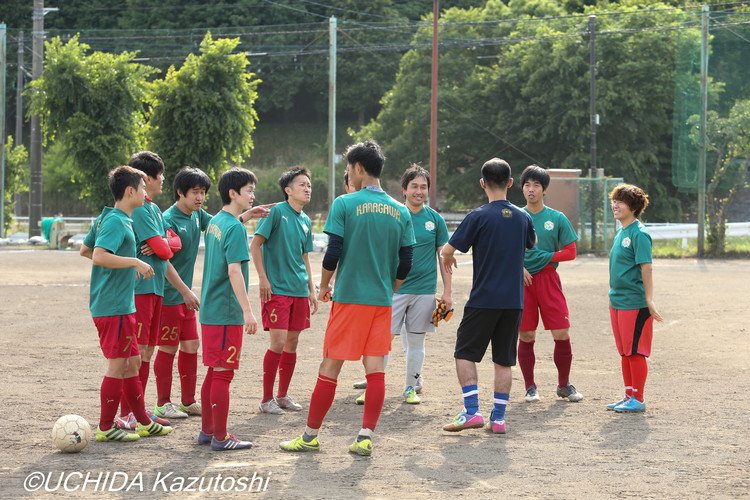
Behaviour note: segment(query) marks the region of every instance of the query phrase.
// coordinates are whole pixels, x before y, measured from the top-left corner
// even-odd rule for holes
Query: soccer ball
[[[92,430],[88,422],[82,417],[78,415],[64,415],[57,420],[52,429],[52,439],[55,446],[64,453],[77,453],[85,448],[93,436]]]

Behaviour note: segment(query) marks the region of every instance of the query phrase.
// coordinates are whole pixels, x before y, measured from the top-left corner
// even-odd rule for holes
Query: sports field
[[[322,452],[315,454],[289,454],[278,450],[279,442],[302,432],[306,412],[276,416],[259,414],[263,354],[268,346],[265,333],[245,338],[241,367],[233,383],[229,431],[256,444],[250,451],[217,453],[195,444],[200,421],[197,417],[177,422],[172,435],[131,443],[91,443],[80,455],[63,455],[52,448],[49,430],[60,415],[76,412],[95,425],[98,419],[99,387],[104,366],[88,307],[89,262],[73,252],[31,251],[0,251],[0,298],[2,377],[0,499],[56,494],[98,498],[153,495],[176,487],[200,487],[191,478],[203,478],[204,496],[228,498],[243,496],[241,484],[250,484],[272,496],[325,498],[334,497],[424,497],[475,496],[570,498],[626,496],[635,497],[748,497],[750,490],[750,432],[750,327],[747,322],[750,291],[750,261],[663,260],[654,262],[655,300],[666,321],[655,325],[654,346],[646,389],[647,413],[621,415],[605,411],[604,406],[621,395],[620,367],[611,336],[607,308],[608,260],[584,256],[559,266],[571,311],[574,358],[571,381],[586,397],[581,403],[569,403],[555,398],[556,372],[551,357],[553,343],[548,333],[537,337],[537,376],[542,402],[525,404],[519,370],[514,370],[514,386],[508,411],[509,434],[500,437],[477,429],[449,435],[440,429],[462,406],[452,356],[455,333],[471,283],[470,256],[460,256],[454,287],[457,315],[428,339],[423,403],[414,407],[402,404],[403,360],[398,339],[388,371],[386,403],[375,436],[373,457],[360,459],[346,452],[361,425],[362,408],[353,402],[359,394],[350,384],[362,376],[361,365],[347,364],[342,371],[335,402],[321,430]],[[306,404],[314,385],[329,306],[323,304],[310,329],[300,338],[299,361],[289,394]],[[490,408],[492,365],[488,357],[480,366],[480,407],[486,415]],[[31,474],[40,472],[57,493],[26,492]],[[146,391],[147,407],[155,402],[153,375]],[[257,287],[251,277],[251,295],[257,312]],[[83,487],[85,474],[101,482]],[[313,257],[313,270],[320,270],[319,253]],[[61,475],[71,492],[57,486]],[[200,284],[202,255],[195,282]],[[182,495],[202,495],[187,489]],[[199,385],[205,370],[199,367]]]

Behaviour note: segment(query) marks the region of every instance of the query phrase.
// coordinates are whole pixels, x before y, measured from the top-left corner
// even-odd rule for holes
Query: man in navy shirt
[[[494,407],[486,429],[496,433],[506,433],[504,417],[512,381],[511,368],[516,363],[518,328],[523,307],[523,267],[525,250],[534,246],[536,238],[532,220],[526,212],[507,201],[507,191],[513,184],[510,166],[503,160],[494,157],[482,166],[480,184],[488,198],[488,203],[468,214],[441,252],[441,264],[449,274],[457,264],[453,253],[457,250],[465,253],[472,248],[473,270],[473,283],[469,299],[465,306],[463,318],[458,328],[455,354],[457,374],[462,390],[465,408],[451,423],[444,425],[443,430],[454,432],[470,428],[484,427],[484,419],[479,411],[476,363],[481,361],[491,341],[495,376],[494,385]]]

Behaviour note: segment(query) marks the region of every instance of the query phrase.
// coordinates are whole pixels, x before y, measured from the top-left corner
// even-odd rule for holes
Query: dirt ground
[[[440,429],[462,406],[452,355],[456,330],[471,282],[470,256],[461,256],[455,285],[456,317],[429,337],[422,405],[410,406],[401,403],[404,363],[398,340],[387,374],[387,398],[376,434],[373,457],[360,459],[346,452],[360,427],[362,408],[353,402],[358,394],[350,385],[362,375],[361,365],[349,363],[342,372],[335,401],[321,432],[322,451],[317,454],[289,454],[278,450],[278,442],[302,433],[306,412],[277,416],[261,415],[257,408],[261,394],[262,358],[268,344],[264,333],[245,339],[241,367],[232,386],[230,431],[255,443],[253,450],[220,454],[195,444],[200,421],[197,417],[177,422],[173,434],[129,444],[92,443],[78,455],[62,455],[51,446],[50,429],[60,415],[75,412],[96,426],[98,415],[98,391],[104,366],[87,306],[90,263],[71,251],[0,251],[0,344],[3,351],[0,430],[5,443],[0,452],[0,498],[59,495],[101,498],[161,494],[185,478],[184,487],[201,477],[206,493],[188,490],[181,495],[230,498],[243,495],[241,484],[283,497],[563,497],[749,497],[750,332],[747,321],[750,292],[750,262],[674,260],[655,262],[656,302],[666,321],[657,325],[646,393],[649,408],[645,414],[621,415],[605,411],[605,405],[619,397],[622,383],[607,311],[607,260],[584,256],[560,267],[571,310],[574,361],[571,380],[586,397],[581,403],[567,403],[555,397],[556,378],[550,334],[540,334],[537,341],[537,381],[543,401],[532,405],[523,402],[523,384],[517,368],[507,418],[510,432],[502,437],[475,430],[446,434]],[[290,393],[307,404],[321,357],[323,333],[329,307],[324,305],[300,341],[299,360]],[[491,407],[492,365],[488,356],[480,366],[480,405],[486,415]],[[40,471],[50,491],[29,492]],[[147,406],[155,403],[155,385],[151,377],[146,394]],[[83,484],[85,474],[101,482]],[[315,255],[313,267],[320,270],[320,255]],[[57,483],[68,479],[68,493]],[[255,282],[250,293],[257,298]]]

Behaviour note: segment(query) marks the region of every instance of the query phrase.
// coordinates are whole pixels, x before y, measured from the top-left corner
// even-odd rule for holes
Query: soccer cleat
[[[276,398],[276,402],[279,407],[284,410],[293,411],[295,412],[300,411],[303,409],[302,405],[294,401],[291,397],[287,395],[288,396],[278,397]]]
[[[456,432],[466,429],[477,428],[482,428],[484,425],[484,420],[481,414],[478,412],[473,415],[467,415],[465,408],[455,417],[453,421],[443,426],[443,431]]]
[[[367,388],[367,380],[363,380],[356,382],[353,384],[353,388],[356,389],[363,390]]]
[[[136,424],[136,433],[142,437],[164,436],[172,432],[172,427],[162,425],[154,421],[153,421],[148,425],[143,425],[139,423]]]
[[[320,451],[320,444],[316,435],[311,441],[307,442],[302,438],[304,437],[300,436],[291,440],[281,442],[279,446],[282,450],[292,452],[315,452]]]
[[[404,399],[405,403],[410,404],[418,404],[421,402],[421,398],[417,395],[415,389],[409,385],[404,392]]]
[[[361,440],[360,440],[358,436],[349,448],[349,453],[354,453],[360,456],[371,456],[373,447],[371,438],[367,437]]]
[[[507,426],[505,420],[492,420],[485,425],[486,430],[496,434],[505,434],[507,431]]]
[[[614,407],[614,411],[621,413],[628,413],[643,412],[646,410],[646,406],[645,402],[641,402],[633,397],[627,401],[620,405]]]
[[[211,449],[215,451],[223,451],[234,450],[249,449],[253,446],[252,442],[246,441],[242,441],[237,438],[233,434],[229,434],[224,441],[220,441],[213,437],[211,443]]]
[[[198,436],[197,441],[199,445],[209,445],[211,444],[213,439],[213,435],[212,434],[208,434],[204,433],[201,429]]]
[[[420,375],[418,378],[414,387],[415,391],[417,394],[421,394],[423,387],[423,377]]]
[[[360,405],[364,405],[365,403],[365,399],[366,393],[362,393],[356,400],[356,404]]]
[[[278,404],[273,398],[265,402],[261,402],[259,406],[260,411],[263,413],[278,415],[282,415],[286,413]]]
[[[200,416],[202,411],[200,402],[195,401],[189,405],[185,405],[180,402],[179,410],[189,415]]]
[[[609,404],[606,406],[607,410],[614,410],[616,407],[621,405],[627,402],[631,397],[631,396],[626,395],[624,398],[619,401]]]
[[[156,415],[149,411],[147,411],[147,413],[149,417],[152,421],[157,423],[163,426],[170,426],[171,422],[167,419]]]
[[[571,383],[566,386],[562,387],[558,387],[556,392],[559,397],[566,399],[571,402],[579,402],[584,398],[582,394],[576,390],[576,389]]]
[[[136,424],[137,422],[132,412],[125,416],[117,417],[114,422],[115,427],[118,427],[119,429],[126,430],[134,431],[136,428]]]
[[[168,402],[161,406],[156,405],[153,414],[157,417],[169,419],[180,419],[189,417],[187,413],[178,409],[172,402]]]
[[[529,403],[534,402],[539,402],[541,398],[540,397],[539,395],[536,387],[532,385],[528,388],[524,397],[525,401]],[[559,393],[559,388],[558,390],[558,395]]]
[[[140,437],[137,433],[128,432],[115,426],[105,431],[103,431],[97,427],[95,434],[95,438],[97,442],[130,442],[138,440]]]

